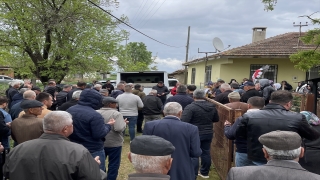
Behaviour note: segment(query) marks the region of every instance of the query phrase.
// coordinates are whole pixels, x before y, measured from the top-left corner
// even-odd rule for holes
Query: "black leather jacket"
[[[262,144],[257,139],[263,134],[278,130],[285,131],[291,131],[296,132],[303,138],[310,140],[315,140],[320,137],[320,133],[313,129],[308,123],[304,115],[286,110],[282,105],[270,103],[261,110],[248,113],[244,114],[241,122],[238,126],[236,132],[236,136],[242,138],[247,139],[247,153],[250,160],[261,162],[266,162],[262,149]]]

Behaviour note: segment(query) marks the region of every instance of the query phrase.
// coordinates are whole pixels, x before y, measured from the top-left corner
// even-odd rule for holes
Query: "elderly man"
[[[48,109],[52,106],[53,102],[53,98],[52,97],[49,93],[43,92],[42,92],[36,96],[36,100],[42,103],[43,105],[42,109],[42,113],[39,115],[38,114],[38,118],[44,118],[44,116],[50,112],[52,111]],[[23,111],[19,114],[19,118],[20,117],[24,114],[26,113]]]
[[[103,173],[99,169],[99,160],[97,156],[94,160],[89,151],[81,145],[69,141],[67,137],[73,133],[72,117],[69,113],[61,111],[56,111],[48,114],[44,117],[43,126],[44,134],[42,134],[40,138],[29,141],[17,146],[9,153],[4,169],[5,174],[7,179],[31,180],[41,180],[45,179],[50,180],[56,179],[63,180],[69,179],[96,180],[102,179]]]
[[[228,94],[228,98],[230,103],[224,104],[227,106],[233,109],[241,109],[243,114],[248,110],[248,104],[246,103],[240,102],[240,98],[241,98],[239,93],[237,92],[232,92]]]
[[[320,175],[315,174],[309,172],[302,168],[298,162],[299,158],[303,157],[305,148],[301,147],[302,141],[300,136],[296,132],[284,131],[273,131],[262,135],[258,138],[259,142],[263,145],[263,152],[264,156],[268,161],[266,165],[262,166],[253,166],[239,167],[231,168],[228,174],[227,180],[254,180],[258,179],[261,180],[280,179],[278,180],[289,179],[302,180],[306,179],[311,180],[320,180]]]
[[[172,155],[174,160],[169,174],[171,180],[194,180],[195,178],[194,173],[195,175],[194,169],[191,158],[198,158],[202,152],[200,148],[200,144],[199,133],[197,126],[181,121],[180,118],[182,114],[182,106],[178,103],[174,102],[170,102],[165,105],[163,112],[165,116],[162,120],[156,120],[149,122],[145,124],[143,134],[146,135],[155,135],[163,138],[167,140],[173,144],[176,149]]]
[[[169,97],[166,101],[166,103],[171,102],[178,102],[182,107],[184,111],[184,109],[185,107],[190,104],[194,101],[186,92],[187,92],[187,88],[186,86],[181,84],[182,85],[179,85],[176,89],[176,95],[174,96]]]
[[[254,164],[258,165],[262,165],[266,163],[262,150],[262,145],[258,142],[258,137],[266,133],[277,130],[297,132],[301,137],[310,140],[315,140],[319,138],[320,134],[309,125],[304,115],[295,112],[291,112],[290,109],[292,105],[293,96],[290,92],[286,91],[279,90],[272,93],[271,98],[269,104],[259,111],[252,112],[244,114],[243,118],[237,127],[236,132],[236,137],[247,139],[248,149],[247,153],[248,155],[248,159],[252,160]]]
[[[63,88],[63,90],[59,92],[56,96],[56,102],[58,109],[63,103],[67,102],[67,97],[69,90],[70,92],[72,88],[71,85],[64,85]]]
[[[220,88],[219,88],[221,92],[222,93],[220,93],[217,95],[216,95],[214,100],[222,104],[226,104],[230,102],[229,101],[228,94],[234,91],[231,90],[231,89],[230,85],[226,83],[222,84],[221,84]]]
[[[102,85],[100,84],[95,84],[93,88],[95,90],[99,92],[100,92],[101,88],[102,90]]]
[[[69,108],[77,104],[79,100],[81,92],[83,91],[81,90],[76,90],[78,91],[74,91],[72,96],[72,100],[70,101],[65,102],[65,103],[58,107],[58,110],[65,111]]]
[[[168,89],[164,84],[163,81],[159,81],[157,85],[152,88],[152,89],[156,89],[157,91],[157,97],[160,98],[161,102],[162,100],[163,105],[164,105],[167,98],[167,95],[170,93]]]
[[[244,86],[244,90],[246,91],[242,96],[240,100],[242,102],[247,103],[248,99],[251,97],[257,96],[261,96],[261,94],[255,89],[255,85],[254,83],[250,81],[246,81],[243,85]]]
[[[12,99],[14,95],[19,93],[18,89],[19,89],[21,83],[19,82],[21,81],[11,81],[13,82],[9,83],[9,87],[6,91],[6,96],[8,99],[8,107],[12,107],[11,106]]]
[[[124,90],[125,84],[120,82],[120,83],[117,84],[117,88],[115,90],[114,89],[110,95],[112,97],[116,99],[119,95],[124,93]]]
[[[102,96],[104,97],[108,97],[109,95],[109,90],[106,89],[102,89],[99,91]]]
[[[219,120],[219,116],[214,104],[209,102],[204,99],[206,95],[204,89],[194,90],[193,98],[196,100],[186,107],[182,114],[181,119],[183,121],[194,125],[198,127],[199,133],[200,143],[200,147],[202,151],[201,158],[201,165],[200,172],[198,175],[199,165],[199,158],[192,159],[193,164],[194,168],[195,177],[200,176],[204,178],[210,178],[208,176],[211,164],[210,148],[213,135],[213,123],[218,122]]]
[[[130,141],[132,141],[135,137],[135,127],[137,122],[138,114],[138,108],[143,108],[143,103],[140,97],[132,93],[132,89],[130,85],[129,84],[125,86],[125,93],[124,93],[120,95],[116,98],[118,100],[119,104],[119,108],[120,112],[129,122],[129,129]]]
[[[12,106],[12,107],[9,111],[9,115],[10,113],[11,117],[13,120],[16,119],[23,110],[20,106],[20,105],[22,101]],[[36,96],[36,93],[35,92],[31,90],[28,90],[23,93],[23,99],[35,100]]]
[[[157,90],[153,89],[152,89],[149,94],[142,99],[144,106],[142,110],[142,111],[144,115],[145,122],[148,122],[154,120],[161,119],[160,113],[161,115],[162,111],[162,107],[163,105],[160,99],[156,97],[157,95]]]
[[[99,113],[103,116],[105,124],[106,123],[108,123],[110,119],[114,119],[115,121],[114,125],[112,127],[111,131],[106,135],[104,143],[104,148],[106,159],[108,156],[108,180],[116,180],[118,175],[118,170],[120,166],[121,156],[122,147],[123,143],[123,136],[122,132],[125,130],[126,124],[124,119],[121,113],[117,111],[117,105],[118,101],[115,99],[111,97],[104,97],[102,101],[104,107],[96,111]]]
[[[113,119],[108,122],[108,124],[105,124],[104,119],[100,113],[95,111],[101,108],[102,102],[102,97],[96,90],[90,89],[86,89],[81,92],[80,97],[78,104],[71,107],[66,110],[72,115],[74,128],[74,132],[69,137],[70,140],[79,144],[81,144],[88,149],[93,157],[99,156],[101,161],[100,168],[101,170],[105,171],[105,161],[104,142],[105,136],[109,133],[111,129],[111,125],[113,125],[115,121]]]
[[[225,128],[224,129],[224,133],[227,138],[231,140],[235,140],[236,149],[235,162],[235,163],[237,167],[254,165],[252,161],[248,159],[247,154],[247,144],[246,139],[240,138],[236,138],[236,129],[243,117],[242,116],[238,118],[237,118],[234,124],[231,127],[231,124],[227,119],[224,124]],[[248,99],[248,108],[247,113],[254,112],[252,111],[257,111],[263,108],[265,103],[263,98],[261,97],[255,96]]]
[[[172,164],[172,160],[171,156],[175,149],[172,143],[160,137],[156,136],[143,135],[135,138],[130,144],[130,152],[128,156],[129,160],[133,165],[137,173],[127,175],[129,176],[128,180],[137,180],[146,179],[150,180],[154,179],[159,180],[170,180],[170,178],[167,174],[170,169]]]
[[[24,142],[30,140],[38,138],[42,135],[43,131],[42,125],[42,118],[38,118],[37,116],[41,115],[43,107],[42,103],[36,100],[30,100],[26,99],[21,102],[20,107],[24,110],[24,114],[20,117],[15,119],[11,124],[11,128],[12,132],[11,133],[13,140],[17,142],[19,144]]]

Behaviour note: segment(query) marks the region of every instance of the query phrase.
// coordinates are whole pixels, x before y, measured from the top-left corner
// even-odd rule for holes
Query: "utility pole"
[[[185,62],[189,61],[188,60],[188,56],[189,46],[190,32],[190,26],[188,26],[188,35],[186,49],[186,57]],[[188,76],[188,70],[186,65],[185,64],[184,77],[184,84],[186,85],[187,84]]]
[[[299,27],[299,35],[297,48],[298,46],[298,49],[300,44],[301,30],[303,26],[308,26],[308,22],[307,22],[304,24],[301,23],[301,22],[297,25],[296,26],[295,22],[293,22],[293,26],[295,27]]]
[[[198,47],[198,53],[205,53],[206,54],[205,63],[205,70],[204,83],[206,83],[206,79],[207,69],[208,55],[207,57],[208,53],[217,53],[217,49],[215,52],[200,52]]]

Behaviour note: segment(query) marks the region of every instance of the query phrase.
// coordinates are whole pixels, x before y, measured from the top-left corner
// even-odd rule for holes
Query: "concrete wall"
[[[226,59],[212,60],[208,61],[207,65],[212,65],[212,69],[211,80],[215,81],[220,78],[225,80],[228,84],[231,79],[235,79],[239,82],[241,82],[243,78],[249,78],[250,72],[250,64],[259,64],[263,65],[267,64],[271,65],[275,64],[278,65],[277,78],[277,82],[284,80],[288,81],[294,88],[297,86],[297,82],[305,80],[306,73],[300,70],[294,68],[294,64],[288,59],[253,59]],[[195,85],[199,86],[200,84],[204,82],[205,71],[204,70],[205,62],[194,64],[189,65],[188,72],[188,85],[191,81],[192,68],[196,68],[196,72]],[[293,78],[296,77],[296,79]]]

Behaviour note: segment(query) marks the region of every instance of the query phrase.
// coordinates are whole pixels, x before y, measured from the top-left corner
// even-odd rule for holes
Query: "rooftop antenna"
[[[294,28],[295,27],[299,27],[299,34],[298,43],[297,47],[299,48],[301,34],[301,30],[303,26],[308,26],[308,22],[307,22],[304,24],[303,25],[300,21],[300,23],[296,25],[294,21],[293,23]]]
[[[212,42],[213,42],[213,47],[214,45],[215,51],[213,52],[200,52],[198,47],[198,53],[204,53],[206,54],[205,61],[205,77],[204,82],[207,82],[206,73],[207,75],[207,69],[208,71],[207,67],[208,57],[208,53],[213,53],[213,54],[221,52],[225,50],[226,49],[227,49],[232,45],[228,45],[228,47],[226,48],[225,49],[223,43],[220,38],[216,37],[215,37]]]

